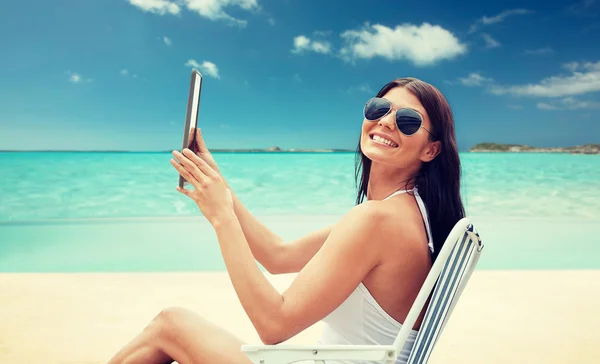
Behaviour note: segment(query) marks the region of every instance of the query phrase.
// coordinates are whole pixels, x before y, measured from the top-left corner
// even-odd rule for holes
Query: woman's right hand
[[[194,148],[189,148],[194,151],[196,155],[206,162],[210,167],[218,173],[221,174],[221,173],[212,155],[208,149],[202,137],[200,129],[194,129],[195,134],[195,143]]]

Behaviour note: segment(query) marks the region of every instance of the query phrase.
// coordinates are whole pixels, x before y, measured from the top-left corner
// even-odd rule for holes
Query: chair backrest
[[[483,245],[479,236],[468,218],[463,218],[456,224],[448,236],[403,324],[401,329],[394,343],[397,353],[400,353],[415,323],[432,291],[433,292],[422,323],[414,343],[407,364],[426,364],[433,349],[447,322],[475,267],[480,256]]]

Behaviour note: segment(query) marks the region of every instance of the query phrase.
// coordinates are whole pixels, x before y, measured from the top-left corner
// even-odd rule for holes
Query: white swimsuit
[[[323,334],[319,340],[319,344],[336,345],[392,345],[402,325],[389,315],[378,303],[370,293],[366,286],[361,282],[346,300],[323,320],[324,326]],[[428,237],[428,246],[433,253],[433,242],[426,208],[416,188],[412,190],[399,190],[384,199],[385,200],[402,193],[413,191],[423,217]],[[406,364],[418,331],[412,330],[395,364]],[[358,364],[377,363],[368,361],[326,361],[327,364]]]

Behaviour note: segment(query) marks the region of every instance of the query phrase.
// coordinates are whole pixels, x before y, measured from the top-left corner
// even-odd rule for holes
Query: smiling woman
[[[215,230],[225,265],[239,300],[263,342],[271,345],[288,340],[319,321],[326,323],[320,342],[324,344],[392,344],[450,229],[464,214],[459,188],[460,170],[451,111],[445,99],[433,86],[412,77],[391,82],[366,104],[357,155],[362,171],[356,205],[337,222],[289,243],[285,242],[256,219],[234,195],[222,176],[199,131],[197,131],[197,155],[187,149],[173,152],[172,166],[194,186],[192,190],[176,189],[192,199]],[[248,358],[240,351],[242,342],[229,332],[210,323],[194,312],[179,308],[167,308],[161,312],[139,336],[117,353],[110,363],[163,363],[175,360],[181,363],[249,363]],[[281,294],[264,276],[255,261],[261,264],[271,273],[298,273],[289,288]],[[397,364],[406,362],[423,317],[423,311],[411,331],[407,343],[397,358]]]
[[[449,6],[441,1],[366,1],[167,0],[53,1],[2,1],[1,6],[0,103],[0,363],[89,363],[110,362],[248,363],[240,347],[245,342],[321,344],[388,344],[401,327],[413,331],[397,362],[402,364],[416,332],[426,332],[419,321],[410,325],[405,313],[442,246],[443,237],[465,209],[488,243],[466,301],[458,304],[435,362],[466,364],[520,362],[595,362],[600,355],[600,317],[596,307],[600,295],[600,155],[569,154],[600,151],[600,48],[598,44],[600,0],[580,0],[519,3],[518,9],[495,0]],[[200,123],[208,145],[194,155],[179,149],[190,67],[198,67],[207,78]],[[184,190],[174,190],[180,171],[195,181]],[[265,270],[284,281],[273,290]],[[395,79],[399,73],[414,74],[429,84],[413,78]],[[514,330],[514,322],[529,330]]]
[[[369,187],[380,180],[388,178],[404,183],[405,189],[415,186],[429,212],[429,217],[435,248],[434,256],[441,248],[443,241],[454,225],[465,213],[460,193],[460,180],[461,174],[460,161],[456,141],[453,116],[450,107],[441,92],[431,85],[414,78],[403,78],[389,83],[380,90],[375,98],[368,101],[364,109],[364,120],[361,138],[358,145],[356,175],[361,175],[357,203],[361,203],[364,197],[370,200]]]

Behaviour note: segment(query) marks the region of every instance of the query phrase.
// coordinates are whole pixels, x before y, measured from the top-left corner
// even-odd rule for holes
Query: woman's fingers
[[[180,188],[178,185],[176,188],[176,190],[185,195],[189,197],[193,197],[191,195],[191,191],[184,188]]]
[[[212,168],[215,172],[220,173],[219,169],[212,155],[206,145],[202,137],[201,129],[196,129],[196,141],[195,148],[194,152]]]
[[[185,157],[189,158],[190,161],[193,162],[200,172],[207,176],[212,178],[217,176],[218,175],[214,169],[210,167],[206,161],[199,157],[189,149],[184,149],[183,154]]]
[[[197,165],[189,159],[189,155],[185,155],[185,150],[189,150],[188,148],[184,148],[184,153],[182,153],[176,150],[172,153],[174,157],[178,159],[180,163],[180,164],[184,166],[188,171],[194,174],[201,171],[199,171]],[[197,176],[199,181],[201,180],[201,176]]]
[[[196,143],[197,151],[200,152],[208,152],[208,149],[202,137],[201,131],[198,127],[198,129],[196,129]]]
[[[189,171],[178,161],[176,159],[170,158],[170,162],[181,175],[183,177],[189,182],[192,183],[195,178],[190,178],[193,177]]]
[[[184,178],[194,186],[197,190],[199,183],[202,183],[202,175],[199,171],[195,172],[194,169],[197,170],[196,166],[179,153],[174,152],[173,155],[177,157],[179,161],[175,159],[171,159],[170,162],[177,170],[181,175]]]

